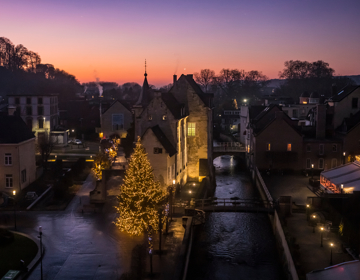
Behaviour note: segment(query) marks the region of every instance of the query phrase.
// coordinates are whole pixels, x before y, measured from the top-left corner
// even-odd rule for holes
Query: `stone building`
[[[212,101],[213,95],[204,93],[193,79],[192,75],[182,75],[178,80],[174,74],[174,83],[172,88],[166,93],[150,89],[147,80],[147,74],[146,72],[143,87],[139,99],[133,108],[135,121],[135,137],[140,136],[143,144],[147,152],[156,177],[164,187],[172,184],[174,179],[177,184],[182,185],[189,181],[200,181],[206,176],[212,177],[213,170],[212,163],[212,143],[213,139],[212,128]]]

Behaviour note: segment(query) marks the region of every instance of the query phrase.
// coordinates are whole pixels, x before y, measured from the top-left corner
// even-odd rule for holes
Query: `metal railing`
[[[213,212],[214,210],[215,212],[217,207],[226,208],[236,210],[242,208],[251,208],[258,209],[265,208],[271,210],[273,209],[273,205],[272,201],[265,200],[259,199],[250,199],[228,198],[215,198],[213,199],[199,199],[195,200],[193,205],[192,206],[196,208],[201,210],[209,208],[213,208]]]
[[[238,142],[219,142],[214,144],[213,149],[214,152],[245,152],[245,147],[242,143]]]

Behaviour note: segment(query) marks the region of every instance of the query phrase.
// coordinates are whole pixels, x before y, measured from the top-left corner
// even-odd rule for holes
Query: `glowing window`
[[[196,124],[194,123],[188,123],[188,136],[195,136],[195,130]]]
[[[267,145],[267,151],[270,151],[271,149],[271,144],[269,142]]]
[[[287,151],[291,151],[292,148],[291,143],[288,143],[287,146]]]

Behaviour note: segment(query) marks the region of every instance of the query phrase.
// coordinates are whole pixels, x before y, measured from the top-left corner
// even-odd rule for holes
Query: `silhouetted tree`
[[[210,84],[214,82],[215,74],[216,73],[212,70],[208,69],[203,69],[199,72],[201,73],[195,73],[194,75],[195,81],[203,87],[204,92],[208,92],[208,88]]]

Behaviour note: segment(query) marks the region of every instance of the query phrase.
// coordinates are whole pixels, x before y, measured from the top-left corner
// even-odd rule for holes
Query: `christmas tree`
[[[139,235],[150,227],[156,231],[158,230],[159,217],[158,214],[158,208],[164,201],[167,193],[161,189],[159,182],[154,179],[153,171],[144,149],[140,142],[140,137],[139,137],[133,154],[131,155],[128,168],[126,171],[124,181],[121,187],[121,193],[119,197],[119,204],[116,208],[119,215],[115,222],[121,231],[127,232],[133,235]]]

